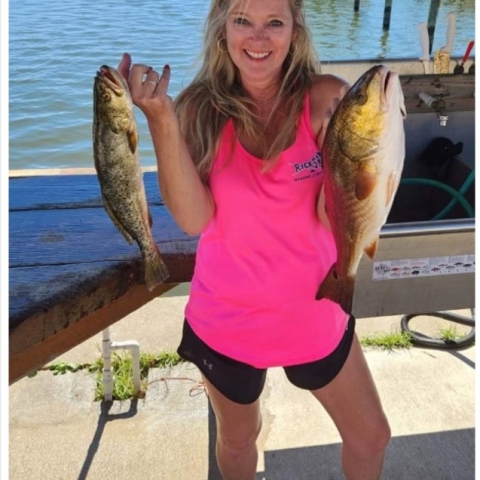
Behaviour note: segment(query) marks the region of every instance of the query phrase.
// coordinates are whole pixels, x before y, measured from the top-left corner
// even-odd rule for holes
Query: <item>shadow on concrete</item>
[[[399,437],[394,437],[388,447],[382,479],[395,480],[415,479],[420,480],[475,480],[474,429],[451,431]],[[265,471],[257,474],[256,480],[311,480],[319,478],[326,480],[337,480],[343,478],[340,463],[340,444],[322,446],[306,447],[265,452],[264,456],[265,466]]]
[[[392,439],[387,451],[382,479],[395,480],[411,479],[416,480],[475,480],[475,429],[466,429],[398,437]],[[264,452],[265,471],[257,473],[256,480],[312,480],[320,478],[324,480],[338,480],[344,478],[341,468],[341,444],[294,448]],[[208,480],[222,480],[215,456],[216,426],[214,414],[209,402],[208,424],[209,440],[209,463]]]
[[[216,419],[209,399],[208,402],[208,467],[208,480],[223,480],[223,478],[218,467],[216,456],[216,436],[217,438],[216,429]]]
[[[91,443],[88,449],[86,458],[78,477],[78,480],[86,480],[90,468],[94,459],[95,455],[98,450],[100,443],[106,424],[111,421],[130,418],[137,414],[138,399],[134,399],[130,402],[130,406],[128,411],[116,414],[110,414],[109,412],[114,402],[109,402],[101,401],[101,410],[96,430]]]
[[[450,354],[460,360],[473,369],[475,369],[475,362],[459,352],[455,350],[452,350],[448,352],[450,353]]]

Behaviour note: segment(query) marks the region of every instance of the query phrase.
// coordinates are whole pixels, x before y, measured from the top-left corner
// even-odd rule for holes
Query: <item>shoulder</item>
[[[314,76],[310,90],[310,95],[313,96],[334,97],[339,95],[343,87],[349,85],[345,80],[338,76],[330,74],[318,74]]]
[[[313,80],[309,91],[310,97],[310,111],[312,130],[317,137],[320,132],[326,118],[330,109],[332,112],[345,93],[349,86],[347,82],[341,78],[330,74],[324,74],[320,75],[316,75]]]

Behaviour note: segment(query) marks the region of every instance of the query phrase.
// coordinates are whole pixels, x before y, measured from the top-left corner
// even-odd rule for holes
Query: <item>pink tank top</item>
[[[192,329],[205,343],[218,352],[258,368],[294,365],[318,360],[330,354],[338,344],[346,329],[348,317],[338,305],[326,299],[316,301],[315,297],[318,287],[336,258],[336,250],[332,234],[321,225],[316,212],[316,201],[323,181],[322,160],[310,122],[309,94],[307,94],[294,144],[283,152],[272,170],[262,172],[263,162],[246,151],[236,137],[233,120],[229,120],[225,126],[209,180],[209,184],[216,206],[214,216],[200,236],[190,296],[185,311],[185,316]]]

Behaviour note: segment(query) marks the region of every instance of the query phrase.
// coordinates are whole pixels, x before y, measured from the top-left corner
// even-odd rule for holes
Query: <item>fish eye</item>
[[[362,105],[366,103],[367,101],[367,96],[364,92],[360,91],[358,93],[357,91],[356,98],[357,102]]]
[[[110,93],[105,91],[106,92],[102,93],[102,98],[106,101],[110,101],[111,97]]]

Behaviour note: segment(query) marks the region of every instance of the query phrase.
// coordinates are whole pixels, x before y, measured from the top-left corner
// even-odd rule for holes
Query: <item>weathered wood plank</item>
[[[135,276],[138,283],[143,283],[143,267],[139,250],[136,244],[130,246],[112,223],[102,208],[91,209],[12,212],[10,216],[10,321],[14,325],[18,325],[36,311],[50,308],[52,303],[57,304],[65,296],[76,295],[80,300],[88,288],[93,287],[104,278],[112,276]],[[153,214],[156,221],[154,234],[170,273],[169,282],[178,283],[190,281],[193,274],[196,248],[198,239],[185,234],[180,230],[164,207],[155,207]],[[126,271],[121,269],[122,266],[128,267]]]
[[[400,78],[405,99],[405,104],[407,109],[407,113],[431,113],[432,109],[421,100],[418,96],[420,92],[424,92],[436,99],[442,99],[445,103],[445,113],[463,111],[475,111],[475,75],[431,74],[433,75],[401,75]]]
[[[190,281],[193,273],[198,238],[186,235],[178,227],[159,196],[156,172],[145,174],[145,185],[154,223],[152,230],[170,273],[167,283],[150,292],[143,284],[143,265],[137,244],[129,245],[113,224],[103,208],[98,181],[95,174],[21,177],[10,178],[10,200],[9,311],[10,382],[14,382],[29,371],[38,367],[93,335],[180,283]]]
[[[138,259],[133,261],[86,263],[80,264],[11,268],[9,272],[9,328],[11,333],[38,312],[49,312],[52,308],[57,307],[58,318],[51,318],[50,324],[42,326],[42,332],[54,333],[77,320],[77,310],[81,313],[86,311],[91,307],[85,308],[85,301],[91,306],[91,292],[102,288],[105,281],[112,277],[116,279],[115,289],[109,284],[110,291],[101,291],[101,295],[98,300],[97,308],[101,307],[109,301],[117,298],[125,292],[125,285],[135,284],[144,285],[142,261]],[[195,254],[169,255],[164,257],[170,273],[167,283],[175,284],[189,282],[192,278],[195,261]],[[70,304],[71,300],[79,302],[79,308],[72,309]],[[88,296],[89,300],[84,299]]]
[[[19,177],[48,176],[54,176],[87,175],[96,175],[96,169],[93,167],[74,167],[52,168],[15,169],[10,169],[8,172],[9,178]],[[157,166],[142,166],[141,168],[143,172],[157,172]]]
[[[173,288],[176,284],[161,285],[151,292],[144,286],[131,284],[119,298],[106,302],[100,307],[89,312],[85,312],[74,322],[51,335],[44,335],[42,341],[34,336],[42,329],[42,325],[49,324],[52,316],[60,318],[68,303],[58,306],[46,312],[40,312],[33,316],[28,324],[24,324],[10,335],[9,382],[11,384],[23,377],[29,372],[44,365],[56,357],[93,336],[161,294]],[[100,292],[111,292],[111,282],[115,283],[115,278],[110,278],[101,288],[95,291],[92,298],[98,297]],[[72,308],[78,310],[78,303],[74,297],[69,303]]]
[[[26,210],[38,210],[96,207],[103,207],[99,183],[96,174],[83,174],[85,175],[42,176],[12,177],[9,182],[9,211]],[[164,203],[160,196],[156,172],[144,173],[144,182],[149,205],[163,205]]]
[[[78,263],[88,263],[104,261],[126,261],[139,258],[140,252],[136,243],[130,246],[113,224],[103,208],[60,209],[52,210],[16,211],[10,212],[10,227],[9,231],[10,247],[10,268],[42,265],[56,265]],[[153,222],[152,234],[163,254],[194,254],[198,239],[182,232],[164,206],[151,207]]]

